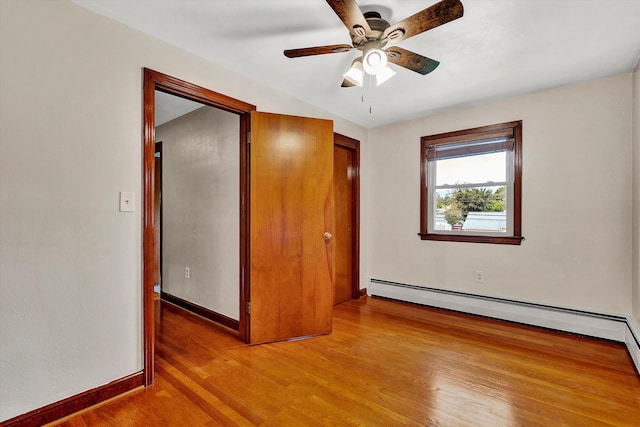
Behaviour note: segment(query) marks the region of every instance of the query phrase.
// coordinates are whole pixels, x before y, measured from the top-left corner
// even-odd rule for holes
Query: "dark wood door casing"
[[[340,280],[350,280],[349,290],[344,290],[343,296],[338,300],[339,295],[336,296],[335,304],[347,299],[360,297],[359,280],[360,213],[360,196],[359,192],[360,186],[359,178],[360,146],[359,141],[335,132],[334,137],[334,149],[337,155],[342,152],[343,160],[348,163],[348,176],[343,178],[341,184],[338,177],[335,177],[336,181],[336,287],[345,286]],[[341,222],[344,227],[350,225],[351,230],[340,230]],[[339,201],[349,203],[349,206],[340,206]],[[349,236],[349,242],[344,242],[345,234]],[[340,194],[340,192],[348,192],[348,195]],[[348,256],[348,260],[340,259]],[[347,268],[351,271],[342,271]],[[348,279],[340,276],[349,276]]]
[[[249,211],[248,199],[249,189],[249,177],[248,136],[251,111],[256,111],[255,106],[144,67],[143,72],[143,221],[143,362],[144,384],[149,386],[154,380],[155,331],[154,326],[154,275],[155,263],[154,258],[155,236],[154,204],[155,152],[155,90],[164,92],[237,114],[240,118],[240,174],[239,178],[240,192],[240,280],[239,286],[240,304],[239,335],[242,340],[248,340],[248,322],[245,308],[247,300],[249,281],[248,267],[249,249],[248,243]]]
[[[155,145],[155,152],[158,156],[154,158],[154,165],[155,169],[154,174],[154,227],[154,261],[155,265],[154,272],[154,285],[161,284],[162,272],[162,194],[162,141],[157,141]]]
[[[334,133],[334,146],[343,148],[351,152],[351,159],[350,182],[351,188],[350,211],[352,228],[351,231],[351,274],[352,278],[351,293],[351,298],[357,298],[361,296],[360,287],[360,141],[338,133]],[[336,257],[341,256],[338,249],[336,249]],[[336,210],[340,208],[336,202]],[[336,260],[336,263],[340,262]]]

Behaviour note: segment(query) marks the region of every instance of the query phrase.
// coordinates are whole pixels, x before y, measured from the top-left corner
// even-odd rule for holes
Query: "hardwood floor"
[[[144,390],[139,390],[94,409],[64,420],[60,426],[165,426],[270,425],[293,426],[347,425],[368,426],[593,426],[597,425],[638,426],[640,422],[640,380],[624,345],[376,298],[362,298],[335,306],[333,334],[302,340],[252,346],[243,345],[231,331],[165,303],[157,309],[156,384]]]

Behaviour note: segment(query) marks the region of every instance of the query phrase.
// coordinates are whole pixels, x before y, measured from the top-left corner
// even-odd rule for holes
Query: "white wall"
[[[631,105],[632,75],[627,74],[609,78],[512,98],[436,116],[373,129],[369,136],[370,185],[373,190],[370,198],[368,230],[376,230],[370,235],[367,275],[374,278],[405,283],[615,314],[631,314],[631,145]],[[516,120],[523,119],[523,234],[526,240],[519,246],[429,241],[419,240],[419,202],[420,136]],[[474,270],[484,270],[485,284],[475,284]]]
[[[204,106],[156,128],[156,141],[162,141],[162,291],[239,321],[239,214],[240,119],[238,115],[208,106]],[[185,278],[185,267],[190,267],[190,278]]]
[[[633,75],[633,170],[633,176],[632,180],[633,192],[633,207],[632,212],[633,226],[632,241],[633,245],[632,256],[632,290],[633,312],[637,321],[640,322],[640,59],[635,68]]]
[[[631,74],[515,98],[398,125],[367,130],[253,82],[246,78],[62,0],[0,0],[0,421],[13,417],[141,370],[142,364],[142,228],[141,207],[142,169],[142,67],[147,67],[256,105],[262,111],[334,119],[336,131],[361,141],[362,281],[370,277],[614,313],[631,313],[631,251]],[[524,173],[523,232],[527,239],[521,247],[422,241],[418,240],[419,136],[518,119],[524,119]],[[118,191],[136,191],[136,213],[118,213]],[[473,283],[473,270],[484,269],[486,280],[482,286]],[[640,316],[638,280],[635,284],[636,317]],[[635,148],[640,145],[635,125]]]
[[[367,130],[257,84],[248,79],[62,0],[0,0],[0,420],[4,420],[137,372],[142,368],[142,215],[142,67],[147,67],[256,105],[262,111],[334,119],[336,131],[366,143]],[[136,192],[136,213],[118,213],[119,191]]]

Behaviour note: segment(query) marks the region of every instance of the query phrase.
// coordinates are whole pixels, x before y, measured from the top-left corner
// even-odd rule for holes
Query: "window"
[[[422,137],[421,142],[421,229],[419,234],[422,240],[454,241],[519,245],[523,239],[521,229],[522,120],[506,123]]]

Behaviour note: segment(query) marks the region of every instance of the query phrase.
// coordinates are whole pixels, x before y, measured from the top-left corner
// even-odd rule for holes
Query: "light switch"
[[[120,212],[135,212],[135,192],[120,192]]]

